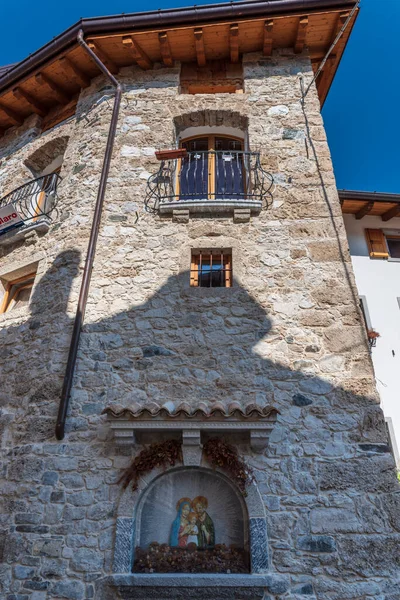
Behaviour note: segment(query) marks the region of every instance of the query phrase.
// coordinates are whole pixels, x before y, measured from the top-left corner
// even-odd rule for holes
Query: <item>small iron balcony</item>
[[[16,236],[21,233],[31,229],[38,230],[47,231],[51,221],[51,216],[56,208],[57,192],[57,187],[60,177],[57,172],[40,177],[21,186],[5,196],[0,201],[0,244],[4,238],[15,240]]]
[[[270,190],[273,183],[273,177],[262,168],[259,152],[231,151],[191,151],[181,150],[176,152],[180,157],[161,159],[160,170],[148,179],[148,192],[146,198],[146,208],[150,211],[164,213],[186,208],[193,212],[208,212],[230,210],[237,208],[243,208],[258,212],[271,200]]]

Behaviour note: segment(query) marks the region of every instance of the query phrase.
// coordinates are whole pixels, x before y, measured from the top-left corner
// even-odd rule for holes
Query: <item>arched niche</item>
[[[49,174],[61,168],[64,156],[68,143],[69,138],[66,135],[52,139],[41,146],[25,160],[25,165],[32,173],[36,177]]]
[[[159,477],[148,487],[139,504],[136,519],[134,572],[179,572],[249,572],[248,514],[244,501],[230,481],[222,475],[209,470],[192,467],[170,471]]]
[[[204,572],[204,553],[208,553],[210,567],[216,561],[225,562],[227,568],[207,572],[260,574],[268,572],[268,547],[265,509],[255,482],[248,486],[247,496],[243,496],[225,474],[218,470],[212,470],[200,467],[180,467],[163,472],[154,471],[139,483],[139,488],[134,492],[129,488],[124,492],[119,505],[115,540],[114,573],[182,573]],[[165,570],[165,564],[172,557],[178,556],[180,551],[185,557],[185,569]],[[150,548],[161,553],[158,559],[154,551],[154,566],[148,567],[139,561]],[[191,561],[187,556],[191,552],[199,558],[200,570],[190,569]],[[203,522],[208,533],[209,544],[205,543],[200,531]],[[186,522],[182,516],[192,523],[193,528],[185,530]],[[200,496],[202,507],[197,505]],[[186,503],[186,515],[182,514]],[[182,539],[187,534],[186,541]]]

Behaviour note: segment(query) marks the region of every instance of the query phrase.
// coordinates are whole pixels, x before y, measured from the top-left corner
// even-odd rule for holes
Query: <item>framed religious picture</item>
[[[243,500],[230,481],[219,474],[200,469],[177,469],[159,477],[149,489],[142,501],[138,514],[135,558],[133,568],[133,572],[187,572],[242,573],[249,572],[248,557],[248,539],[246,511]]]

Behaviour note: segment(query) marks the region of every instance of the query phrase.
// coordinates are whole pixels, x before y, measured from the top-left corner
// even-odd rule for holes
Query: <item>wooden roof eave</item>
[[[271,19],[248,17],[243,11],[235,10],[235,4],[230,12],[231,18],[196,25],[183,23],[171,28],[163,26],[125,29],[124,31],[96,32],[96,24],[102,28],[110,18],[83,20],[62,34],[70,39],[68,47],[57,52],[53,42],[49,43],[48,60],[36,60],[37,66],[13,78],[21,69],[19,64],[0,78],[0,132],[14,125],[20,125],[26,117],[34,113],[44,116],[56,109],[71,105],[82,87],[89,85],[91,79],[101,72],[77,43],[73,43],[74,28],[81,26],[88,42],[103,61],[116,73],[120,67],[136,64],[143,68],[152,68],[154,62],[163,62],[170,67],[175,60],[191,62],[195,60],[203,62],[221,57],[236,60],[239,53],[264,50],[264,55],[270,55],[272,48],[304,46],[308,42],[316,66],[315,54],[318,50],[317,45],[326,47],[332,36],[333,21],[340,19],[341,6],[327,11],[312,10],[299,40],[299,21],[305,18],[305,12],[298,10],[282,15],[278,14]],[[349,31],[344,33],[343,47],[337,59],[336,70],[349,35]],[[342,0],[343,6],[351,7],[355,0]],[[322,30],[318,30],[318,18],[323,26]],[[204,57],[198,57],[204,46]],[[266,31],[271,40],[266,39]],[[44,53],[42,49],[35,54]],[[297,0],[289,0],[293,4]]]
[[[400,217],[400,194],[393,194],[366,192],[351,191],[339,190],[339,196],[343,214],[353,214],[358,221],[367,216],[380,216],[383,222],[387,222],[396,217]]]

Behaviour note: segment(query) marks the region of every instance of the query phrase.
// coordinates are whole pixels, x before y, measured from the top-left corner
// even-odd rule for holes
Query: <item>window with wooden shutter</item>
[[[367,242],[370,256],[371,258],[375,258],[388,259],[389,255],[385,237],[383,231],[379,229],[366,229],[365,232]]]
[[[232,287],[232,255],[230,250],[214,249],[208,250],[192,250],[190,278],[190,285],[193,287],[204,287],[208,288],[215,287]]]

